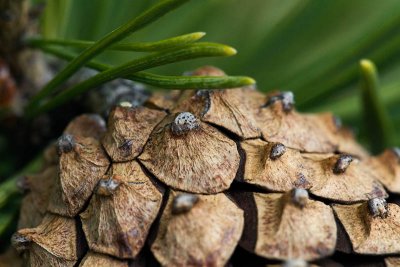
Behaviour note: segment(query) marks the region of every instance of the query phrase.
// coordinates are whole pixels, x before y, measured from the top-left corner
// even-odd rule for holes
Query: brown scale
[[[326,153],[333,152],[337,149],[338,141],[334,130],[332,116],[329,114],[299,114],[294,108],[294,100],[291,92],[277,92],[268,94],[263,105],[256,107],[254,116],[261,130],[262,135],[265,140],[269,142],[278,142],[283,144],[288,147],[306,152],[311,152]]]
[[[155,240],[151,245],[151,250],[158,261],[164,266],[224,266],[229,259],[235,248],[241,236],[243,227],[243,211],[236,206],[225,194],[205,195],[198,195],[198,200],[192,203],[191,207],[186,209],[186,211],[177,213],[174,210],[181,200],[175,200],[181,196],[181,192],[171,191],[168,199],[168,203],[162,213]]]
[[[105,122],[102,117],[96,114],[84,114],[75,118],[73,121],[69,123],[64,131],[64,134],[69,134],[74,136],[87,137],[91,137],[96,139],[100,139],[106,131],[106,126]]]
[[[98,184],[94,195],[91,199],[88,207],[80,216],[89,247],[93,251],[106,254],[125,259],[133,259],[138,255],[145,243],[150,227],[155,219],[160,208],[163,194],[163,190],[152,183],[142,170],[136,161],[124,163],[114,163],[111,170],[112,174],[105,176]]]
[[[364,148],[356,141],[354,136],[351,130],[347,128],[342,126],[338,126],[338,130],[336,133],[336,135],[338,139],[338,146],[337,151],[344,154],[349,154],[357,157],[362,159],[366,159],[371,156],[370,155],[366,149]]]
[[[106,154],[97,138],[103,133],[104,123],[101,119],[90,117],[92,123],[87,123],[88,117],[79,116],[70,123],[67,128],[65,133],[57,140],[57,147],[59,155],[59,172],[50,198],[48,210],[54,213],[66,216],[74,217],[80,212],[91,195],[98,181],[107,171],[110,163]]]
[[[108,129],[102,140],[102,144],[109,155],[114,162],[122,162],[132,160],[138,156],[142,151],[143,148],[155,126],[164,118],[165,112],[142,107],[120,106],[115,107],[111,112],[108,121]]]
[[[18,187],[24,194],[21,205],[19,216],[17,229],[26,228],[33,228],[40,224],[47,210],[49,202],[55,183],[58,178],[58,161],[57,148],[55,144],[51,144],[44,150],[43,157],[43,167],[38,173],[30,175],[23,176],[18,179],[17,184]]]
[[[106,255],[92,252],[88,252],[82,260],[82,261],[79,266],[80,267],[91,267],[96,266],[100,267],[104,266],[125,267],[129,267],[128,261],[120,260],[114,258]]]
[[[179,90],[171,90],[167,92],[163,91],[158,91],[152,92],[151,96],[147,99],[143,106],[145,106],[152,109],[165,111],[168,112],[175,106],[177,100],[179,99],[183,92]]]
[[[287,148],[282,143],[269,143],[258,139],[242,141],[241,146],[244,151],[245,159],[243,180],[244,182],[256,185],[271,191],[282,192],[288,191],[297,186],[307,187],[308,188],[312,186],[309,181],[310,173],[307,165],[304,164],[304,160],[301,154],[298,150]]]
[[[337,248],[346,252],[351,252],[350,248],[356,253],[372,255],[400,254],[400,206],[390,203],[387,204],[385,200],[380,198],[376,198],[363,203],[348,205],[341,205],[337,204],[333,205],[333,209],[349,238],[351,246],[345,246]]]
[[[34,228],[27,228],[19,230],[18,232],[14,234],[11,241],[14,246],[23,256],[26,266],[73,266],[82,258],[86,251],[85,241],[82,233],[77,224],[76,219],[64,217],[57,215],[47,214],[44,218],[41,224]]]
[[[254,107],[261,104],[264,96],[253,88],[234,88],[236,89],[212,90],[204,90],[190,91],[184,94],[173,109],[172,112],[183,112],[185,111],[193,113],[200,120],[225,129],[229,131],[243,139],[259,137],[261,133],[253,116]],[[192,75],[223,76],[226,74],[222,71],[212,67],[205,67],[199,69],[192,73]]]
[[[399,148],[394,148],[390,149],[387,149],[381,154],[376,157],[368,159],[368,163],[373,167],[373,171],[375,171],[378,179],[387,189],[389,191],[393,193],[400,194],[400,152]]]
[[[294,259],[313,260],[326,257],[334,253],[336,241],[336,225],[332,211],[330,207],[321,202],[312,200],[308,198],[308,192],[304,189],[295,189],[284,194],[275,193],[271,194],[259,193],[235,193],[234,197],[240,207],[244,209],[245,213],[245,227],[240,244],[246,249],[260,256],[271,259],[289,260]]]
[[[370,199],[374,197],[388,197],[386,192],[371,169],[365,161],[356,159],[349,155],[316,154],[303,154],[303,156],[306,160],[307,168],[313,172],[311,180],[313,185],[310,189],[311,193],[317,196],[334,201],[345,203],[352,203]]]
[[[387,257],[385,260],[386,267],[396,267],[400,266],[400,257]]]
[[[57,166],[50,166],[43,170],[42,172],[35,175],[30,175],[23,178],[24,186],[28,193],[24,197],[22,201],[20,214],[18,224],[18,229],[25,228],[30,228],[35,227],[40,224],[47,210],[50,196],[58,176],[58,170]]]
[[[237,148],[236,143],[211,126],[203,122],[199,122],[196,117],[193,121],[193,114],[172,114],[165,118],[157,127],[151,135],[149,140],[145,147],[143,152],[138,158],[141,163],[154,175],[165,184],[179,190],[198,193],[216,193],[228,189],[234,179],[239,166],[240,157]],[[182,118],[185,117],[191,118],[190,121]]]

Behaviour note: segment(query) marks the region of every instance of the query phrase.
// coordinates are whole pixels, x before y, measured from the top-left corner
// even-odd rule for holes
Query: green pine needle
[[[365,123],[366,133],[369,137],[370,146],[373,152],[380,152],[384,149],[392,144],[394,135],[393,126],[390,121],[390,118],[384,105],[378,93],[379,88],[377,71],[373,62],[365,59],[360,61],[361,83],[360,89],[361,89],[363,112]]]
[[[39,114],[50,110],[61,105],[75,97],[84,93],[90,89],[117,78],[121,78],[126,77],[134,73],[151,68],[172,63],[196,58],[207,57],[230,56],[237,54],[234,48],[225,45],[213,43],[196,43],[181,47],[159,52],[143,57],[134,60],[129,62],[102,72],[90,78],[55,96],[42,105],[31,109],[26,115],[31,118]]]
[[[209,76],[171,76],[161,75],[145,72],[137,72],[137,73],[129,75],[123,78],[157,87],[161,89],[195,89],[199,88],[204,89],[211,89],[234,88],[255,84],[255,80],[249,77],[241,76],[225,76],[221,77]],[[45,52],[66,60],[73,60],[74,55],[65,51],[48,47],[41,49]],[[87,66],[100,72],[111,69],[113,66],[95,61],[88,62]]]
[[[109,47],[108,50],[126,51],[145,52],[153,52],[167,49],[195,42],[202,38],[207,33],[201,32],[195,32],[170,38],[159,41],[151,42],[145,42],[123,43],[116,44]],[[95,41],[73,40],[47,39],[34,38],[26,40],[26,43],[30,46],[38,48],[42,48],[49,45],[66,46],[80,48],[87,48],[94,45]]]
[[[36,95],[31,99],[27,106],[26,111],[28,114],[38,106],[42,100],[54,92],[60,84],[64,82],[76,72],[81,67],[85,65],[85,63],[89,61],[110,46],[125,38],[135,31],[136,31],[144,27],[160,18],[167,13],[175,9],[190,0],[162,0],[138,16],[114,30],[98,41],[93,45],[84,50],[79,56],[75,58],[61,71]]]
[[[249,77],[243,76],[225,76],[221,77],[207,76],[171,76],[159,75],[146,72],[138,72],[134,77],[132,76],[132,80],[139,82],[144,83],[161,88],[168,89],[213,89],[234,88],[252,85],[255,84],[255,80]]]

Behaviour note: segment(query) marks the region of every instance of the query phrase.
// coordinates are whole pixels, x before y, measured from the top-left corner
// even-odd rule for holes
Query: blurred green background
[[[257,80],[258,88],[263,91],[276,89],[291,90],[295,93],[297,106],[301,111],[331,111],[337,115],[363,139],[362,120],[358,84],[359,76],[358,63],[361,58],[369,58],[375,62],[380,73],[381,82],[380,95],[390,113],[393,124],[398,125],[400,120],[400,0],[369,1],[361,0],[253,0],[244,2],[240,0],[193,0],[182,7],[128,38],[133,41],[151,41],[195,31],[207,31],[206,40],[225,43],[237,48],[239,52],[237,56],[224,59],[208,59],[185,62],[158,68],[154,71],[166,74],[179,74],[186,70],[195,68],[204,64],[212,64],[222,68],[228,73],[234,75],[249,75]],[[47,8],[42,20],[43,37],[90,40],[97,40],[105,34],[136,15],[156,2],[155,0],[47,0]],[[102,61],[115,64],[140,55],[138,53],[107,52],[99,57]],[[396,139],[396,143],[400,144],[400,134]]]

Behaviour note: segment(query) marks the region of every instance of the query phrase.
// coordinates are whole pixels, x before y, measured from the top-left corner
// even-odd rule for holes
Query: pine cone
[[[349,130],[340,125],[332,114],[301,114],[295,110],[292,92],[275,92],[265,95],[252,88],[237,88],[226,90],[193,90],[171,95],[155,94],[141,108],[121,103],[110,112],[107,128],[100,116],[84,115],[72,120],[57,143],[58,159],[48,156],[46,169],[41,173],[27,178],[27,193],[23,201],[18,231],[13,237],[13,242],[27,266],[277,266],[367,266],[399,266],[400,242],[400,208],[396,203],[396,194],[400,193],[400,149],[390,149],[376,157],[370,156],[354,139]],[[210,66],[195,71],[192,75],[225,75],[222,71]]]

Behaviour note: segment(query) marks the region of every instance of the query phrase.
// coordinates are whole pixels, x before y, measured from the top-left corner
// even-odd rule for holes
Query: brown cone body
[[[297,266],[366,266],[398,266],[400,250],[400,211],[398,198],[400,165],[398,149],[391,149],[376,157],[370,155],[357,143],[349,130],[341,126],[338,120],[329,114],[303,114],[296,111],[293,94],[289,92],[273,92],[265,95],[252,88],[235,88],[223,90],[190,90],[182,92],[157,93],[148,99],[144,107],[132,107],[123,102],[113,109],[106,125],[100,117],[95,115],[83,115],[70,122],[61,138],[45,152],[44,169],[38,174],[23,179],[21,185],[26,193],[22,205],[18,231],[13,240],[26,266],[98,266],[234,266],[254,266]],[[223,71],[209,66],[195,71],[191,75],[224,75]],[[10,263],[13,257],[5,257]]]

